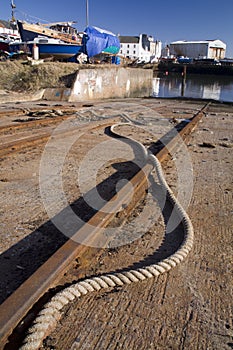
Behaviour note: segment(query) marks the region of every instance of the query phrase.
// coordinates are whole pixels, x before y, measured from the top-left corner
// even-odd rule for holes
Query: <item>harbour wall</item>
[[[45,90],[43,97],[43,99],[50,100],[67,101],[72,102],[84,100],[91,100],[111,98],[118,98],[147,97],[151,95],[152,91],[153,70],[148,69],[116,67],[108,67],[104,68],[100,68],[86,69],[82,69],[77,72],[71,88],[50,88]]]
[[[188,63],[189,64],[177,63],[163,62],[158,65],[158,70],[162,72],[169,72],[180,73],[184,72],[184,68],[186,71],[186,73],[191,74],[201,74],[220,75],[233,75],[233,65],[227,65],[221,64],[223,65],[211,64],[201,64],[194,63],[196,64]]]

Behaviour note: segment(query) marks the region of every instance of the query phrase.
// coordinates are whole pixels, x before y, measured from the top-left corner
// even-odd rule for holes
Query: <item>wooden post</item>
[[[182,78],[182,82],[181,95],[183,98],[185,91],[186,78],[187,72],[187,67],[185,64],[183,67]]]

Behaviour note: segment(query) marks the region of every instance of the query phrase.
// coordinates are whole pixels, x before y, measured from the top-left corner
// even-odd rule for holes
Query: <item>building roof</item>
[[[0,20],[0,27],[3,28],[11,29],[15,29],[16,27],[14,24],[9,21],[4,20]]]
[[[140,40],[139,36],[119,36],[120,43],[139,43],[139,38]]]
[[[169,43],[172,45],[173,44],[177,45],[178,44],[211,44],[211,46],[216,47],[226,47],[226,44],[220,40],[216,39],[212,40],[208,40],[196,41],[190,41],[182,40]]]
[[[5,28],[11,29],[9,28],[11,28],[10,23],[10,22],[4,20],[0,20],[0,27]]]

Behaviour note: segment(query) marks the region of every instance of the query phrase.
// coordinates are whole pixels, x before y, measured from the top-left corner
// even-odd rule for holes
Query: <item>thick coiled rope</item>
[[[170,256],[154,264],[135,269],[115,273],[105,274],[96,277],[88,278],[82,281],[76,283],[68,287],[57,294],[49,301],[39,313],[32,326],[29,330],[23,344],[20,349],[23,350],[37,350],[41,346],[43,341],[55,328],[62,315],[62,309],[72,301],[88,293],[97,291],[104,289],[142,281],[146,279],[157,277],[162,274],[181,263],[191,250],[193,243],[193,228],[190,220],[187,214],[177,200],[170,189],[164,177],[160,163],[154,155],[148,153],[146,148],[137,141],[130,139],[140,150],[146,162],[151,163],[156,171],[160,184],[167,195],[168,199],[174,207],[174,211],[183,225],[185,234],[183,242],[177,251]],[[114,131],[115,125],[110,128],[112,134],[118,137],[122,137]]]

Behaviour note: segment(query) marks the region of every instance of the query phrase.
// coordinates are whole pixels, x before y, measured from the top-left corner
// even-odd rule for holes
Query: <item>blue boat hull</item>
[[[54,57],[56,59],[69,59],[79,53],[83,52],[83,45],[67,44],[39,43],[38,43],[36,44],[39,50],[39,57],[42,58]],[[23,51],[27,52],[32,53],[33,47],[33,43],[17,43],[19,44],[10,45],[10,51],[13,52]]]
[[[39,49],[39,54],[40,58],[53,57],[57,59],[68,59],[72,57],[81,52],[83,47],[79,45],[75,45],[71,44],[72,45],[66,44],[37,44],[37,45]],[[32,46],[31,45],[30,50],[32,50]]]

